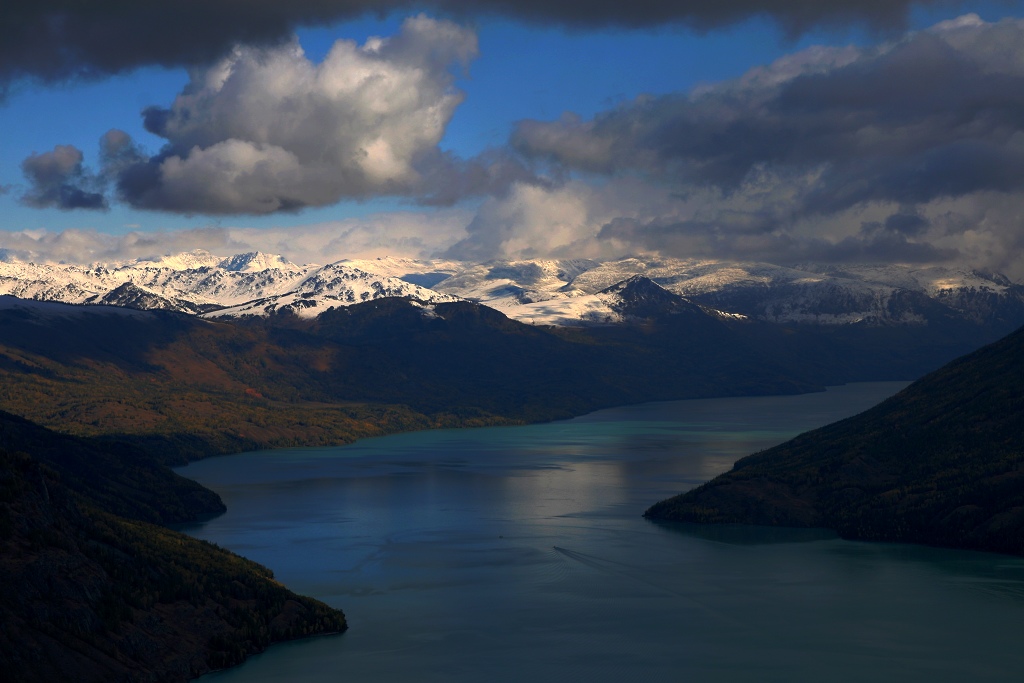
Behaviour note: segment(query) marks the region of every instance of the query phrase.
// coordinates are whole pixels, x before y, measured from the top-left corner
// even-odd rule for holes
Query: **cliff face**
[[[270,570],[219,548],[142,520],[179,521],[192,515],[223,509],[217,496],[156,466],[127,459],[128,453],[105,453],[105,458],[95,458],[97,448],[86,441],[53,434],[12,416],[0,414],[0,665],[11,681],[184,681],[214,669],[233,664],[279,640],[345,629],[343,614],[311,599],[297,596],[274,581]],[[120,517],[107,511],[117,496],[123,499]],[[92,468],[77,466],[92,457]],[[158,483],[147,489],[150,477]]]
[[[998,342],[962,358],[917,381],[902,392],[863,414],[802,435],[781,445],[738,461],[732,470],[694,490],[656,504],[644,513],[648,518],[713,523],[739,523],[829,527],[848,538],[897,541],[1024,554],[1024,330],[1020,330]]]

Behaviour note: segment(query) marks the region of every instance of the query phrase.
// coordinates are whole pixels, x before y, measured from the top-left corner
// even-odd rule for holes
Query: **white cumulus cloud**
[[[319,65],[309,60],[297,42],[270,48],[240,47],[217,65],[192,73],[190,82],[169,108],[150,108],[144,113],[147,129],[167,140],[165,148],[153,158],[140,158],[119,168],[118,187],[121,198],[138,208],[210,214],[244,213],[261,214],[334,204],[342,199],[417,192],[425,165],[439,157],[437,146],[464,94],[454,88],[453,69],[467,66],[478,52],[475,32],[451,22],[420,16],[407,19],[396,36],[369,39],[362,45],[339,39]]]

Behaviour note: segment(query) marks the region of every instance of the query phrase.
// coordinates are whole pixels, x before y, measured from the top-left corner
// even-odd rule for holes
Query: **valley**
[[[179,681],[242,659],[282,639],[346,629],[346,618],[336,607],[296,596],[274,582],[272,571],[214,547],[197,546],[166,527],[223,513],[219,497],[167,469],[211,456],[269,449],[336,446],[387,434],[451,428],[523,425],[565,419],[605,408],[656,401],[817,393],[830,384],[916,378],[994,339],[1023,320],[1021,287],[1001,277],[946,269],[788,269],[763,265],[639,260],[463,263],[380,259],[301,267],[258,252],[225,258],[194,252],[106,268],[0,262],[0,428],[6,496],[0,502],[0,539],[6,544],[5,581],[19,590],[6,604],[8,641],[0,642],[0,657],[29,681],[64,675],[87,658],[86,681],[163,670],[160,680]],[[789,489],[782,498],[795,504],[752,514],[748,502],[703,504],[686,513],[677,500],[651,508],[649,518],[833,526],[846,536],[911,541],[1018,553],[1013,499],[995,512],[977,511],[977,501],[940,514],[937,497],[882,473],[881,498],[913,511],[916,520],[878,534],[860,512],[813,513],[797,499],[812,489]],[[993,499],[1020,449],[1010,448],[966,496]],[[826,473],[866,467],[855,457],[855,464],[799,465],[801,481],[825,481]],[[923,515],[956,517],[957,530],[920,537]],[[762,500],[756,482],[780,476],[773,465],[739,469],[759,476],[738,488]],[[977,368],[972,375],[1008,381],[1020,374],[1009,360],[996,368]],[[65,584],[68,565],[90,577],[86,595]],[[947,492],[946,480],[974,478],[951,467],[926,486]],[[34,575],[63,586],[50,596],[35,588]],[[75,614],[56,625],[33,616],[40,611]],[[195,622],[201,636],[184,638],[174,629]],[[830,494],[814,493],[816,504],[832,511]],[[688,496],[716,490],[714,481]],[[867,509],[887,510],[868,496]],[[948,433],[928,441],[957,442]],[[874,433],[900,432],[889,424]]]
[[[904,683],[1003,683],[1020,677],[1024,590],[1024,3],[963,0],[664,2],[325,0],[163,2],[0,2],[0,679],[31,683],[279,683],[518,683],[523,680]]]

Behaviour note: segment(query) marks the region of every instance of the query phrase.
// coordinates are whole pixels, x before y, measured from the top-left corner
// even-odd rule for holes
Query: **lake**
[[[901,389],[906,383],[862,383],[801,396],[711,399],[655,403],[600,411],[571,420],[528,426],[422,432],[369,439],[343,447],[294,449],[248,453],[205,460],[177,470],[222,494],[228,513],[184,530],[271,567],[282,584],[345,610],[351,628],[345,633],[278,645],[238,667],[205,676],[204,683],[266,682],[539,681],[995,681],[1019,680],[1024,659],[1024,558],[901,545],[842,541],[827,531],[656,524],[640,517],[648,505],[727,471],[736,459],[818,426],[857,413]]]

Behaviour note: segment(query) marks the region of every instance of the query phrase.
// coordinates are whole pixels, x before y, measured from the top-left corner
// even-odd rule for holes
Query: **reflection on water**
[[[221,492],[230,512],[186,530],[267,564],[288,587],[345,609],[352,629],[342,635],[279,645],[240,667],[208,676],[211,682],[298,681],[613,681],[655,678],[700,681],[1011,681],[1024,664],[1018,645],[1024,632],[1024,562],[1015,558],[908,546],[844,542],[825,531],[654,524],[639,517],[648,505],[723,472],[739,457],[869,406],[900,388],[900,384],[852,385],[809,396],[673,402],[621,408],[547,425],[395,435],[334,449],[301,449],[245,454],[199,462],[180,471]]]

